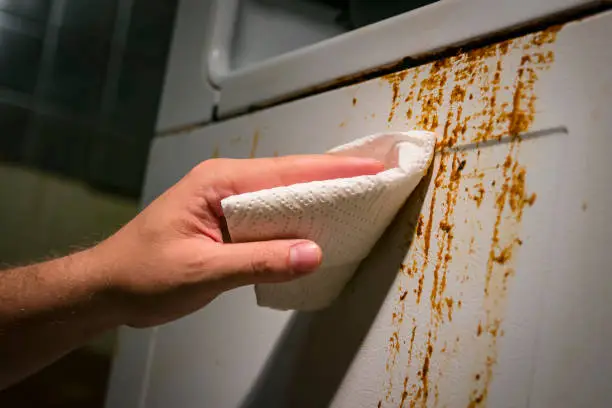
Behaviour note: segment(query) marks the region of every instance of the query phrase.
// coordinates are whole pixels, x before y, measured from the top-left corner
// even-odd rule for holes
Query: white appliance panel
[[[612,377],[612,352],[607,344],[612,332],[612,318],[608,303],[612,290],[608,253],[612,202],[607,160],[612,151],[612,116],[608,114],[612,99],[612,72],[606,68],[611,60],[612,13],[607,13],[387,76],[173,136],[157,138],[152,149],[145,190],[145,202],[150,201],[200,161],[213,157],[254,157],[319,152],[361,136],[386,129],[431,128],[439,133],[440,146],[429,177],[421,184],[338,301],[327,310],[316,313],[279,312],[257,307],[251,287],[227,293],[199,312],[141,337],[142,348],[150,351],[150,361],[140,361],[134,379],[120,376],[130,362],[120,349],[108,400],[120,402],[124,384],[145,383],[141,407],[291,407],[454,406],[612,406],[606,380]]]

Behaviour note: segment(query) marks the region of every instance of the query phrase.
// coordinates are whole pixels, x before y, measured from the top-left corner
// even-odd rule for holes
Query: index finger
[[[384,170],[384,165],[379,161],[367,158],[347,157],[328,155],[298,155],[292,156],[269,158],[228,160],[219,173],[220,178],[216,189],[222,199],[229,196],[281,186],[314,181],[344,178],[375,174]]]

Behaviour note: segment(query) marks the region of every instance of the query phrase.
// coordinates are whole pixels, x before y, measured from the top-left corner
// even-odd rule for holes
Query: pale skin
[[[311,181],[374,174],[383,170],[382,163],[367,159],[320,155],[246,160],[216,159],[202,162],[116,233],[96,246],[56,260],[0,272],[0,389],[7,387],[35,372],[97,335],[122,325],[137,327],[149,327],[172,321],[202,308],[222,293],[237,287],[259,283],[288,281],[312,272],[319,266],[324,255],[315,243],[300,238],[248,243],[223,243],[221,200],[227,196],[279,186]]]

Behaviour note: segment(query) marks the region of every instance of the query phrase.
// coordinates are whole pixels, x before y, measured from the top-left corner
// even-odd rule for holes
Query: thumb
[[[315,242],[304,240],[276,240],[248,243],[222,244],[216,250],[214,267],[224,280],[233,286],[239,286],[260,283],[282,282],[298,278],[312,272],[321,264],[322,252],[319,246]]]

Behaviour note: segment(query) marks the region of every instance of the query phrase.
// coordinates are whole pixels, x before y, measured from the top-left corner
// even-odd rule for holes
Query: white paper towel
[[[242,242],[266,240],[290,237],[314,240],[323,250],[323,262],[319,270],[314,273],[291,282],[255,285],[258,305],[277,309],[316,310],[328,306],[338,296],[361,262],[368,254],[425,173],[432,159],[435,145],[435,134],[423,131],[402,132],[374,134],[335,148],[328,152],[335,155],[369,157],[383,161],[386,170],[375,175],[303,183],[232,196],[221,201],[232,242]]]

